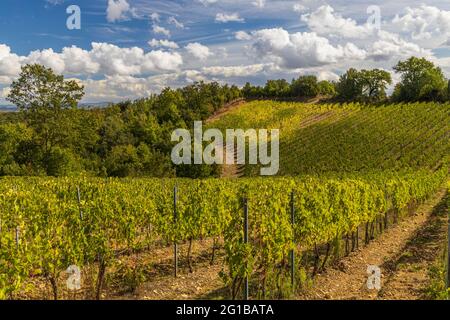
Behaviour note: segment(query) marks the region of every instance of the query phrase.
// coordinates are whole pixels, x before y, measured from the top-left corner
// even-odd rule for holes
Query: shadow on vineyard
[[[413,297],[421,299],[447,299],[446,276],[446,253],[447,249],[445,245],[448,241],[447,226],[449,211],[448,203],[450,195],[448,192],[433,209],[431,214],[426,223],[417,230],[401,250],[400,254],[385,262],[382,268],[388,271],[385,288],[379,292],[379,296],[394,299],[407,299]],[[414,278],[416,285],[412,287],[405,288],[404,279]]]
[[[431,299],[442,298],[446,299],[445,278],[446,276],[444,254],[446,250],[447,230],[447,210],[442,205],[445,198],[445,190],[440,190],[437,194],[415,208],[396,223],[389,226],[385,231],[364,247],[340,259],[337,263],[332,265],[322,274],[318,275],[315,286],[308,292],[302,293],[301,297],[307,299],[357,299],[372,300],[376,299],[399,300]],[[367,265],[377,265],[381,270],[381,277],[380,290],[369,290],[365,284],[368,276],[366,272]]]

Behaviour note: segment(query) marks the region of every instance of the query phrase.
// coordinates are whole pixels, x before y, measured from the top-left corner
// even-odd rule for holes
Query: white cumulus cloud
[[[127,19],[128,14],[133,12],[133,10],[127,0],[108,0],[108,4],[106,14],[107,12],[107,18],[108,22],[114,22],[123,20]]]
[[[208,47],[196,42],[197,43],[189,43],[185,48],[188,52],[190,54],[196,58],[200,60],[206,60],[210,55],[211,57],[212,53]]]
[[[358,25],[356,21],[349,18],[345,18],[340,15],[335,13],[333,8],[328,5],[319,7],[316,11],[311,13],[302,15],[301,20],[307,23],[310,30],[315,32],[320,35],[335,35],[350,38],[365,38],[374,33],[374,27],[368,24],[362,25]]]
[[[217,0],[199,0],[197,1],[201,3],[205,6],[216,3],[219,1]]]
[[[180,47],[175,42],[167,40],[162,40],[152,39],[152,40],[148,42],[151,47],[164,47],[172,49],[177,49]]]
[[[152,28],[153,32],[153,33],[158,34],[162,34],[168,37],[170,37],[171,34],[169,30],[165,28],[158,25],[154,24]]]
[[[396,15],[391,24],[397,29],[410,35],[413,40],[420,40],[430,42],[431,46],[439,44],[447,40],[450,36],[450,11],[442,10],[436,7],[425,5],[415,8],[407,7],[405,15]]]
[[[25,64],[41,64],[52,69],[58,74],[88,76],[97,74],[100,75],[138,75],[157,72],[177,71],[182,66],[183,62],[182,56],[176,52],[169,52],[160,50],[156,50],[145,53],[143,49],[138,47],[122,48],[112,44],[106,43],[99,43],[93,42],[91,50],[86,50],[73,46],[63,48],[61,52],[55,52],[52,48],[32,51],[28,56],[19,56],[11,52],[8,46],[0,44],[0,78],[2,83],[10,82],[11,80],[19,75],[21,66]],[[173,43],[162,40],[159,46],[174,47]]]
[[[9,46],[0,43],[0,83],[10,83],[10,77],[13,77],[20,73],[21,65],[21,58],[17,55],[11,52],[11,50]]]
[[[264,8],[266,3],[266,0],[256,0],[252,2],[252,5],[259,8]]]
[[[250,40],[252,39],[251,35],[244,31],[237,31],[235,34],[235,38],[238,40]]]
[[[202,68],[202,72],[208,75],[214,76],[233,77],[241,77],[252,76],[265,70],[266,64],[253,64],[255,65],[233,66],[220,66],[206,67]]]
[[[61,56],[65,63],[65,68],[64,72],[67,73],[77,75],[91,74],[95,74],[99,72],[100,65],[92,59],[90,52],[82,49],[75,46],[63,48]]]
[[[359,48],[350,42],[343,45],[332,45],[327,38],[319,36],[315,33],[301,32],[291,34],[282,28],[274,28],[272,29],[264,29],[254,32],[252,36],[254,41],[253,48],[259,58],[275,60],[281,67],[292,69],[318,66],[330,64],[343,60],[361,60],[365,58],[367,54],[365,50]]]
[[[63,56],[55,52],[54,52],[52,48],[49,49],[32,51],[29,56],[25,58],[25,62],[29,64],[41,64],[53,69],[57,73],[63,73],[65,70],[65,62]]]
[[[327,70],[320,70],[322,71],[318,71],[316,75],[319,81],[327,80],[328,81],[335,81],[339,80],[339,76],[335,73],[331,71]]]
[[[138,47],[122,48],[111,44],[103,43],[92,43],[93,48],[90,53],[93,61],[99,63],[101,68],[101,73],[112,75],[133,75],[158,71],[173,71],[178,69],[183,63],[181,55],[175,52],[165,52],[160,50],[144,53],[144,50]]]
[[[374,42],[369,51],[370,51],[369,57],[375,60],[389,60],[394,59],[407,58],[411,56],[432,56],[431,51],[421,48],[418,44],[407,41],[403,39],[397,34],[381,30],[378,34],[379,38],[378,40]]]
[[[238,13],[233,13],[229,14],[225,13],[217,13],[215,19],[216,22],[224,23],[231,22],[243,22],[245,21],[243,18],[242,19]]]
[[[168,21],[169,24],[173,25],[178,29],[183,29],[185,28],[184,24],[176,19],[176,18],[172,16],[170,17],[169,17],[167,21]]]

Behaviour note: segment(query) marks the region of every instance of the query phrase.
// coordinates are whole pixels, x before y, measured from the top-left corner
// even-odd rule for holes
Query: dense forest
[[[93,176],[135,177],[140,176],[171,177],[204,177],[217,175],[220,169],[216,166],[196,165],[173,166],[169,155],[174,144],[169,137],[175,128],[191,128],[195,120],[205,120],[226,104],[240,98],[253,99],[307,99],[319,96],[324,99],[342,102],[383,103],[392,102],[430,101],[444,102],[450,99],[448,83],[439,67],[424,59],[413,57],[397,64],[393,69],[401,75],[401,81],[396,85],[392,96],[388,97],[386,91],[392,81],[390,73],[384,70],[362,70],[350,69],[336,82],[320,81],[314,76],[301,76],[290,83],[286,80],[268,80],[265,86],[254,86],[248,83],[243,88],[216,83],[197,83],[178,89],[165,88],[160,94],[137,100],[118,103],[101,109],[78,108],[78,104],[84,94],[84,89],[78,82],[65,80],[63,76],[55,74],[52,70],[41,65],[25,65],[20,76],[13,84],[7,99],[17,107],[20,112],[0,113],[0,175],[17,176],[68,176],[82,174]]]
[[[179,167],[175,169],[170,160],[170,152],[173,146],[170,137],[174,128],[189,128],[195,120],[204,120],[225,104],[240,97],[242,92],[236,86],[220,85],[216,83],[198,83],[176,90],[168,88],[159,94],[143,99],[118,103],[103,109],[88,109],[78,108],[77,104],[83,94],[83,88],[73,81],[65,81],[62,76],[55,75],[52,70],[39,65],[29,65],[24,67],[20,78],[12,84],[9,99],[19,108],[20,112],[0,114],[0,175],[41,175],[64,176],[82,173],[97,176],[193,176],[212,175],[214,168],[206,166]]]

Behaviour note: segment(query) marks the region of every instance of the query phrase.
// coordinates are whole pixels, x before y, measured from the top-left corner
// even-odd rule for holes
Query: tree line
[[[249,99],[284,99],[288,98],[299,99],[308,99],[320,96],[329,100],[340,102],[350,102],[373,103],[429,101],[444,102],[450,100],[450,94],[448,82],[440,68],[424,58],[411,57],[407,60],[399,62],[393,69],[400,75],[401,81],[395,87],[391,96],[387,95],[388,86],[393,84],[392,76],[388,71],[380,69],[362,70],[351,68],[340,77],[338,81],[318,81],[317,77],[312,75],[305,75],[301,76],[290,83],[284,79],[267,81],[265,86],[255,86],[248,83],[242,88],[243,96]]]
[[[346,102],[354,101],[372,103],[391,101],[447,101],[450,97],[448,83],[440,69],[427,59],[413,57],[405,61],[400,61],[393,69],[401,75],[401,81],[395,87],[393,94],[389,98],[385,92],[392,82],[391,75],[386,71],[377,69],[369,70],[350,69],[335,82],[319,81],[314,75],[301,76],[290,83],[285,80],[269,80],[264,87],[247,84],[242,88],[212,82],[208,83],[200,82],[177,89],[166,88],[159,94],[136,100],[117,103],[104,108],[89,109],[77,107],[84,94],[84,88],[79,82],[65,79],[48,68],[37,64],[23,66],[19,78],[13,82],[7,100],[16,105],[20,112],[0,113],[0,175],[21,176],[68,176],[82,173],[92,176],[107,176],[125,177],[129,176],[182,177],[198,178],[217,175],[221,169],[217,166],[199,165],[174,166],[171,161],[170,154],[174,143],[170,141],[171,133],[177,128],[191,129],[195,120],[205,120],[226,104],[242,97],[249,99],[273,99],[326,97],[328,99]]]
[[[194,121],[206,119],[225,104],[241,97],[241,91],[237,86],[221,85],[216,82],[208,83],[199,82],[179,89],[166,88],[160,94],[141,99],[113,104],[103,109],[87,109],[78,107],[78,103],[84,95],[84,87],[74,80],[68,81],[61,75],[56,75],[51,69],[36,64],[23,66],[20,78],[13,82],[7,99],[18,107],[19,112],[0,114],[0,175],[25,176],[47,175],[52,176],[68,176],[83,173],[94,176],[114,176],[118,177],[139,176],[172,177],[176,176],[197,177],[214,175],[219,168],[211,166],[173,166],[170,157],[173,144],[170,140],[172,131],[178,128],[191,128]]]

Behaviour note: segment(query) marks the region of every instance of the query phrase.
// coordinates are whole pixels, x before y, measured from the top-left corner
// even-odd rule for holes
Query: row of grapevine
[[[373,221],[389,209],[400,210],[412,202],[421,202],[440,185],[447,175],[447,168],[432,173],[426,170],[414,172],[378,172],[361,175],[353,174],[340,176],[258,179],[227,180],[223,179],[194,180],[176,179],[160,179],[32,178],[3,178],[0,182],[0,298],[11,298],[23,289],[29,278],[44,278],[51,287],[55,299],[59,296],[58,280],[61,274],[70,265],[98,267],[97,298],[101,292],[105,276],[119,254],[129,251],[145,249],[161,241],[167,245],[178,242],[220,237],[225,240],[226,266],[221,274],[226,284],[239,288],[240,279],[250,275],[260,275],[267,287],[286,273],[279,271],[286,266],[290,250],[304,250],[330,241],[356,229],[359,225]],[[249,243],[243,243],[242,200],[248,198],[249,218]],[[178,186],[177,219],[173,217],[173,189]],[[295,225],[290,222],[290,200],[294,193]]]
[[[255,101],[247,104],[208,125],[222,129],[231,128],[275,128],[280,129],[280,168],[279,175],[290,175],[322,173],[332,171],[343,171],[347,172],[377,169],[432,168],[439,166],[450,153],[450,104],[425,103],[393,104],[382,106],[374,106],[354,104],[312,105],[297,103]],[[259,166],[248,165],[246,171],[248,176],[256,176],[259,172]]]
[[[347,234],[353,233],[361,226],[384,218],[387,211],[395,211],[400,217],[410,205],[421,203],[439,187],[445,179],[448,170],[442,169],[433,175],[422,172],[412,172],[401,174],[384,172],[361,175],[353,174],[343,178],[330,178],[280,179],[278,184],[263,179],[257,184],[250,183],[246,188],[249,201],[250,244],[243,243],[242,217],[233,216],[233,220],[225,234],[225,246],[227,254],[228,272],[224,277],[227,284],[232,287],[243,279],[252,275],[257,277],[258,290],[255,294],[266,296],[272,294],[271,290],[278,290],[282,282],[289,283],[289,251],[301,252],[314,249],[319,245],[331,243]],[[294,193],[295,223],[292,227],[290,216],[290,189]],[[237,287],[231,290],[236,293]]]
[[[447,299],[450,299],[450,179],[447,184],[447,216],[448,222],[447,243],[447,247],[445,251],[445,256],[446,260],[445,263],[446,277],[445,281],[447,292]]]

